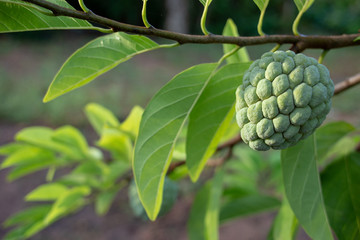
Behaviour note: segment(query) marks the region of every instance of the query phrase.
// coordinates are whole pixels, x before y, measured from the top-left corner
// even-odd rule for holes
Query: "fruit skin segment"
[[[311,135],[322,123],[325,119],[331,108],[331,99],[334,93],[334,85],[328,69],[313,58],[307,56],[301,53],[297,54],[289,50],[287,51],[277,51],[264,53],[261,58],[253,62],[249,69],[245,72],[242,83],[237,89],[236,94],[236,117],[240,130],[241,137],[245,143],[255,150],[264,151],[271,149],[283,149],[294,145],[299,141],[304,139]]]

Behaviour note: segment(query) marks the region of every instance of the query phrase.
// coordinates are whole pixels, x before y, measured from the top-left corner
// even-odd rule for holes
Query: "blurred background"
[[[134,104],[144,107],[157,90],[179,72],[195,64],[217,61],[222,55],[222,45],[186,45],[172,49],[161,49],[140,55],[124,63],[85,86],[45,104],[41,101],[52,79],[65,60],[78,48],[102,34],[86,31],[44,31],[40,32],[0,34],[0,145],[10,142],[17,131],[26,126],[41,125],[56,127],[66,124],[71,124],[83,130],[84,134],[88,136],[91,144],[93,134],[83,112],[83,107],[90,102],[96,102],[112,110],[120,119],[124,119]],[[147,223],[133,217],[128,207],[126,191],[107,216],[100,218],[89,208],[77,215],[60,221],[32,239],[121,239],[157,239],[186,239],[186,221],[193,196],[181,196],[175,209],[155,223]],[[317,0],[305,14],[300,22],[299,31],[304,34],[337,34],[358,32],[360,27],[360,0],[339,0],[335,1]],[[148,2],[148,20],[155,27],[184,33],[201,34],[200,21],[203,5],[197,0],[159,0]],[[256,27],[260,11],[253,2],[248,0],[213,0],[208,13],[207,27],[210,32],[220,34],[228,18],[232,18],[237,25],[240,35],[245,36],[257,35]],[[0,222],[24,207],[23,196],[44,180],[45,172],[18,180],[13,183],[6,182],[6,171],[2,170],[0,174],[1,193],[0,198]],[[86,0],[87,6],[98,14],[124,22],[142,26],[141,15],[142,0],[110,0],[106,1]],[[291,34],[291,25],[298,11],[292,0],[271,0],[266,12],[263,28],[264,32],[270,34]],[[240,233],[244,239],[264,239],[271,224],[275,212],[236,221],[221,228],[221,239],[237,239]],[[331,75],[335,83],[360,72],[360,47],[330,50],[323,63],[330,69]],[[328,121],[343,119],[360,127],[359,86],[333,98],[333,109],[329,116]],[[251,58],[255,59],[273,48],[274,44],[247,47]],[[307,50],[305,53],[316,58],[321,54],[321,50]],[[76,0],[70,0],[73,7],[78,8]],[[6,231],[0,227],[0,239]],[[280,48],[286,51],[291,45],[285,45]],[[167,42],[160,39],[153,39],[159,42]],[[299,239],[307,239],[302,234]]]

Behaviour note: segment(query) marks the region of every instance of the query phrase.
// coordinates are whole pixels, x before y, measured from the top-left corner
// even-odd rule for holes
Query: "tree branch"
[[[357,74],[335,85],[335,88],[334,95],[336,95],[360,83],[360,73]]]
[[[305,36],[283,35],[270,35],[260,36],[238,37],[227,36],[210,34],[211,35],[194,35],[178,33],[159,29],[142,27],[123,23],[97,15],[90,11],[88,13],[66,8],[60,6],[43,0],[23,0],[24,2],[28,2],[47,9],[53,12],[55,16],[66,16],[89,21],[95,23],[111,28],[115,31],[119,31],[143,35],[154,36],[176,41],[181,44],[190,43],[206,44],[221,43],[235,44],[239,46],[244,46],[257,45],[269,43],[286,44],[293,44],[292,51],[300,52],[308,48],[328,49],[339,48],[350,46],[360,45],[360,41],[354,42],[354,39],[360,36],[360,33],[328,36]]]

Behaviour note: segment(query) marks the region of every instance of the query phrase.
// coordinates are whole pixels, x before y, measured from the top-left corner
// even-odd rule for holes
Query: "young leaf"
[[[68,146],[55,141],[52,138],[54,131],[55,130],[45,127],[29,127],[23,129],[16,134],[15,139],[18,141],[23,142],[43,148],[62,153],[72,158],[77,159],[82,157],[77,154],[77,152],[74,152],[72,148]]]
[[[319,160],[322,161],[328,156],[329,150],[331,150],[342,137],[355,130],[355,126],[354,128],[351,124],[344,122],[333,122],[325,125],[316,130],[315,136],[317,148],[317,155]]]
[[[289,239],[287,240],[293,239],[296,237],[296,233],[298,228],[298,223],[296,218],[285,196],[284,198],[281,207],[273,223],[271,233],[272,234],[268,237],[273,240],[280,240]]]
[[[275,198],[263,195],[250,195],[240,198],[229,201],[223,204],[221,208],[220,217],[220,221],[223,222],[236,218],[243,216],[259,213],[265,211],[274,210],[280,206],[280,201]]]
[[[56,160],[53,158],[40,158],[26,164],[22,164],[12,169],[8,175],[7,178],[8,181],[13,181],[19,178],[29,174],[49,167],[58,164]]]
[[[30,207],[17,213],[13,215],[5,221],[4,226],[8,227],[16,225],[23,225],[30,224],[36,221],[40,220],[44,218],[51,208],[51,204],[43,204],[36,206]]]
[[[75,52],[63,65],[53,80],[44,98],[44,102],[47,102],[72,90],[87,84],[98,76],[108,71],[123,62],[128,60],[134,56],[144,52],[156,49],[162,47],[146,37],[137,35],[131,35],[121,32],[115,33],[100,37],[90,42]]]
[[[245,47],[243,47],[234,54],[230,56],[226,59],[227,63],[238,63],[249,62],[250,60],[248,53]],[[223,33],[224,36],[239,36],[238,30],[236,25],[235,24],[232,19],[228,19],[224,28]],[[230,44],[223,44],[223,48],[224,54],[231,52],[235,47],[236,49],[236,45]]]
[[[91,29],[93,26],[89,22],[69,17],[59,16],[56,17],[43,14],[41,12],[51,14],[51,12],[45,9],[29,3],[24,2],[26,1],[14,0],[0,0],[0,33],[9,32],[29,31],[40,30],[47,30],[70,29]],[[73,9],[71,6],[64,1],[58,0],[48,0],[48,1],[62,6]]]
[[[112,127],[116,127],[120,125],[120,123],[114,114],[109,110],[98,104],[94,103],[91,103],[86,105],[85,109],[85,113],[91,124],[95,130],[100,136],[105,126]]]
[[[102,192],[96,197],[95,202],[95,209],[96,213],[100,216],[102,216],[106,215],[110,208],[112,203],[113,202],[115,198],[117,193],[119,192],[120,188],[116,187],[118,188],[116,188]]]
[[[131,140],[129,136],[123,132],[117,129],[115,129],[109,128],[104,130],[99,141],[97,143],[98,146],[111,152],[115,160],[122,160],[128,162],[130,162],[132,157],[133,146]]]
[[[190,113],[210,78],[217,65],[216,63],[198,65],[184,71],[176,76],[157,93],[150,102],[145,110],[141,121],[139,133],[135,147],[133,167],[134,175],[140,198],[151,220],[155,219],[160,209],[165,175],[170,164],[175,143]]]
[[[269,2],[269,0],[253,0],[256,5],[257,5],[260,10],[260,11],[264,11],[266,8]]]
[[[356,41],[359,41],[360,39],[360,37],[358,37],[354,39],[354,43]]]
[[[57,199],[62,196],[62,195],[68,191],[68,188],[61,184],[57,183],[48,183],[50,184],[45,184],[38,187],[25,196],[25,200],[28,201],[52,201]]]
[[[41,159],[47,159],[54,158],[53,153],[50,151],[36,147],[32,146],[27,146],[25,145],[21,148],[20,148],[15,152],[10,155],[2,162],[1,167],[0,169],[7,168],[7,167],[23,165],[30,164],[33,162],[38,162],[40,158]]]
[[[218,233],[220,200],[222,193],[222,181],[224,173],[222,170],[219,170],[211,181],[207,182],[197,194],[193,203],[190,214],[189,220],[187,226],[189,240],[216,240],[219,238]]]
[[[295,3],[300,13],[300,11],[303,11],[304,12],[308,10],[315,0],[294,0]]]
[[[234,95],[237,87],[241,84],[241,80],[244,73],[250,65],[250,63],[238,63],[234,64],[226,65],[217,72],[210,80],[194,107],[190,115],[188,129],[186,144],[186,155],[187,153],[186,163],[188,167],[190,176],[193,181],[197,180],[207,161],[215,151],[219,142],[224,132],[228,127],[235,113],[234,103],[235,105]]]
[[[90,188],[84,186],[82,187],[76,187],[70,190],[69,190],[56,200],[51,209],[44,220],[44,224],[49,224],[55,221],[59,218],[74,211],[78,209],[85,204],[85,200],[84,197],[90,194],[91,190]]]
[[[85,158],[88,156],[89,148],[87,142],[85,138],[79,130],[71,126],[64,126],[55,130],[51,137],[54,141],[58,142],[66,146],[70,149],[72,150],[74,156],[75,155],[79,157],[77,158]]]
[[[346,240],[360,239],[360,199],[359,195],[360,187],[360,153],[353,153],[342,157],[327,167],[321,175],[321,177],[324,195],[324,199],[330,223],[338,238]]]
[[[301,141],[295,146],[282,150],[281,154],[283,178],[286,196],[291,207],[300,224],[311,238],[321,240],[328,240],[333,239],[325,209],[318,171],[316,161],[317,160],[316,151],[315,137],[314,135],[303,141]]]
[[[144,111],[140,106],[134,106],[129,115],[126,119],[121,125],[120,128],[121,130],[131,134],[134,140],[137,137],[139,129],[141,118]]]

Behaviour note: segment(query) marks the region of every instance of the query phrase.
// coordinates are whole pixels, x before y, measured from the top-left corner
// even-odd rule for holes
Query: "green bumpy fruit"
[[[277,51],[275,52],[268,52],[262,55],[261,59],[254,61],[244,75],[242,84],[237,88],[236,95],[236,116],[237,122],[241,130],[241,136],[244,142],[254,149],[260,151],[265,151],[271,148],[276,149],[283,149],[294,145],[299,141],[308,137],[320,126],[325,119],[331,108],[331,98],[334,93],[334,85],[327,68],[323,65],[318,63],[314,58],[308,57],[303,54],[296,54],[291,51]]]

